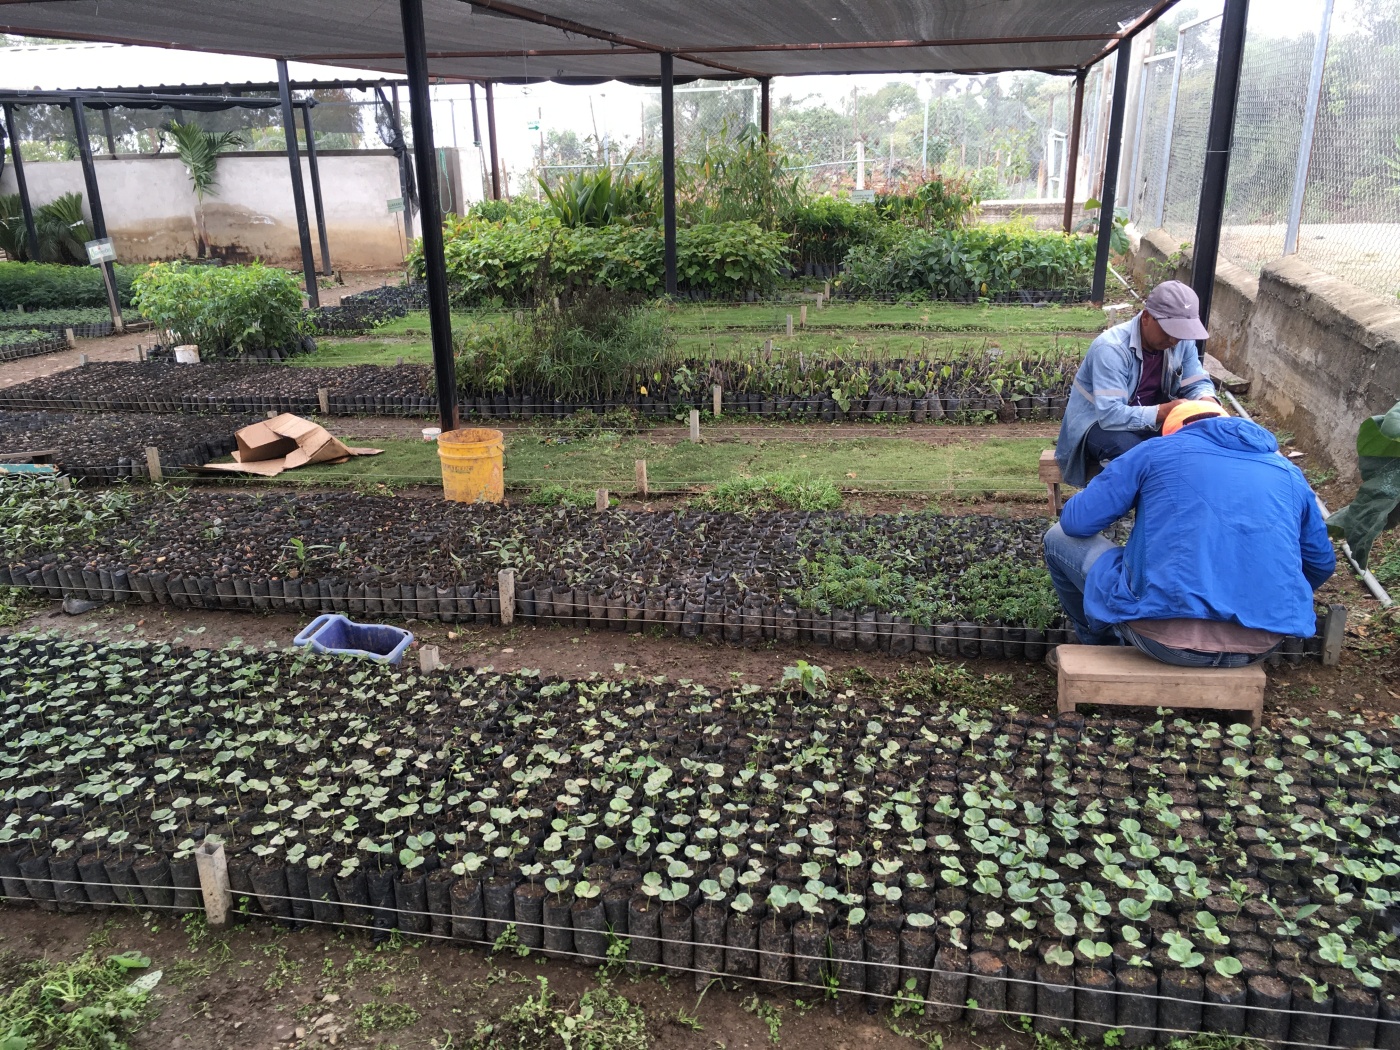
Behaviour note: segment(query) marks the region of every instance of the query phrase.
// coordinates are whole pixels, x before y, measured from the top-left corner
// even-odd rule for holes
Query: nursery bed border
[[[628,930],[615,936],[629,944],[635,941],[656,944],[655,959],[627,961],[629,968],[695,975],[697,991],[710,980],[726,978],[766,986],[812,990],[831,996],[839,1013],[845,1004],[916,1001],[936,1011],[935,1020],[945,1025],[997,1015],[1032,1019],[1036,1031],[1051,1036],[1064,1028],[1082,1038],[1095,1032],[1124,1029],[1123,1046],[1143,1046],[1170,1042],[1168,1037],[1196,1035],[1208,1030],[1221,1034],[1282,1041],[1299,1050],[1350,1050],[1360,1043],[1336,1041],[1329,1025],[1329,1043],[1291,1039],[1292,1018],[1328,1018],[1332,1025],[1354,1023],[1375,1025],[1374,1046],[1389,1047],[1397,1041],[1382,1034],[1400,1025],[1400,1009],[1392,1016],[1361,1017],[1336,1012],[1329,1014],[1251,1002],[1217,1002],[1203,997],[1196,999],[1118,988],[1082,988],[1073,982],[1059,983],[1010,975],[977,975],[969,970],[947,970],[933,964],[946,939],[939,937],[928,959],[904,959],[903,944],[895,962],[840,958],[794,951],[776,952],[756,947],[698,940],[693,926],[690,941]],[[572,936],[549,938],[548,933],[572,935],[576,928],[515,917],[508,918],[452,912],[450,890],[444,894],[450,907],[446,913],[402,907],[397,900],[346,905],[339,900],[252,891],[249,895],[251,908],[236,913],[240,920],[267,922],[296,930],[312,927],[369,932],[376,941],[394,931],[411,938],[491,948],[496,940],[471,934],[476,926],[488,931],[497,926],[537,930],[546,946],[528,949],[547,957],[585,967],[608,961],[606,955],[579,949]],[[154,885],[21,876],[5,881],[54,887],[53,897],[0,895],[7,904],[68,913],[124,908],[204,915],[212,926],[228,926],[229,907],[217,901],[233,897],[226,875],[207,887],[201,878],[189,885],[176,884],[167,854],[159,853],[166,861],[166,881]],[[816,963],[835,979],[835,986],[763,975],[761,964],[753,966],[754,973],[729,973],[730,953],[759,960],[765,957],[788,961],[795,976],[797,964]],[[975,981],[981,994],[993,997],[987,1005],[971,995],[959,1003],[929,995],[929,978],[945,978],[969,991]],[[1156,1006],[1162,1002],[1186,1007],[1187,1020],[1193,1011],[1202,1019],[1196,1028],[1158,1026]],[[374,916],[372,923],[315,917],[316,905],[329,908],[355,907]],[[112,891],[108,902],[58,897],[58,886],[97,887]],[[1070,996],[1067,1013],[1043,1013],[1041,993]],[[1141,1016],[1120,1017],[1122,1004],[1153,1003],[1153,1022],[1145,1025]],[[1027,987],[1033,996],[1033,1010],[1007,1007],[1012,987]],[[892,970],[894,993],[869,989],[871,971]],[[697,948],[719,953],[713,968],[694,965]],[[678,945],[682,960],[688,955],[693,965],[665,960],[665,945]],[[170,894],[171,904],[151,902],[143,892],[146,888]],[[266,909],[264,902],[286,904],[288,914],[284,917]],[[1104,1005],[1116,1003],[1113,1022],[1101,1020]],[[1218,1023],[1232,1013],[1236,1032],[1223,1031]],[[905,979],[915,980],[914,995],[904,990]],[[1209,1027],[1204,1016],[1213,1010],[1215,1027]],[[563,939],[569,948],[547,946]],[[224,854],[222,843],[210,856]],[[183,902],[175,903],[177,895],[187,896]]]
[[[65,338],[60,334],[23,343],[0,346],[0,362],[12,361],[59,352],[69,348]]]
[[[967,621],[917,626],[907,617],[876,609],[834,609],[828,613],[798,608],[790,602],[725,605],[684,601],[667,595],[667,584],[646,588],[642,599],[634,601],[623,595],[586,593],[587,613],[582,615],[576,590],[553,581],[500,579],[495,587],[427,581],[366,583],[327,577],[286,580],[233,576],[217,578],[178,571],[146,573],[123,567],[60,564],[60,555],[50,554],[0,567],[0,586],[12,585],[55,600],[73,597],[104,603],[121,602],[215,611],[317,614],[342,613],[360,617],[508,625],[518,620],[532,625],[569,624],[623,633],[659,632],[684,639],[704,638],[744,647],[772,642],[887,654],[1040,661],[1051,647],[1076,641],[1072,629],[1042,629]],[[1311,638],[1288,637],[1270,662],[1297,664],[1322,657],[1322,623]],[[515,595],[510,608],[502,609],[500,595],[504,591]]]

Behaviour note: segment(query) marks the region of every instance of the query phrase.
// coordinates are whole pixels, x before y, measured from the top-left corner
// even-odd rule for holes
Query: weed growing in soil
[[[763,476],[726,480],[690,500],[689,505],[698,510],[737,513],[783,510],[836,510],[842,506],[842,496],[838,488],[828,480],[804,478],[788,474],[774,474]]]
[[[555,507],[571,507],[582,510],[592,509],[595,505],[596,497],[594,493],[573,489],[561,484],[550,484],[539,487],[527,495],[524,502],[530,506]],[[616,503],[615,498],[610,498],[610,503]]]
[[[148,970],[150,959],[133,951],[101,959],[91,950],[70,963],[35,962],[18,967],[18,984],[0,1000],[0,1046],[7,1050],[122,1050],[128,1046],[127,1037],[137,1029],[153,987],[161,974],[154,970],[143,980],[139,971]]]
[[[505,1011],[497,1022],[480,1027],[466,1045],[473,1050],[552,1050],[556,1047],[585,1047],[589,1050],[645,1050],[649,1045],[646,1017],[642,1008],[616,992],[606,983],[585,993],[573,1007],[561,1007],[545,976],[538,976],[539,992]]]
[[[386,1002],[375,1000],[362,1005],[355,1011],[356,1023],[362,1031],[369,1032],[398,1030],[410,1027],[418,1021],[420,1014],[410,1006],[401,1002]]]
[[[915,703],[945,702],[965,707],[996,711],[1005,706],[1008,698],[1014,695],[1015,677],[1008,674],[976,673],[963,664],[938,663],[930,659],[927,665],[902,668],[895,675],[888,677],[877,676],[858,666],[844,673],[846,686],[869,692],[874,691],[891,699]]]

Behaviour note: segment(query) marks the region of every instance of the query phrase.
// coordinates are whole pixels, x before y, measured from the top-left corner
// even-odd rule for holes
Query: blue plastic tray
[[[301,646],[308,645],[315,651],[339,655],[364,657],[394,665],[400,664],[404,652],[413,641],[413,634],[405,629],[386,625],[357,623],[340,614],[321,614],[294,638],[294,644]]]

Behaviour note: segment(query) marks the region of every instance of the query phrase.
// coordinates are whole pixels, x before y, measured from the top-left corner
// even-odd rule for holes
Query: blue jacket
[[[1084,608],[1094,628],[1142,619],[1182,618],[1229,622],[1286,635],[1311,637],[1316,629],[1312,593],[1335,572],[1335,554],[1314,496],[1300,471],[1277,453],[1277,442],[1266,429],[1240,418],[1214,418],[1189,424],[1175,435],[1145,442],[1114,461],[1063,509],[1061,527],[1070,537],[1092,537],[1134,508],[1137,516],[1127,547],[1105,553],[1092,565],[1086,581]]]
[[[1087,482],[1090,468],[1083,442],[1091,426],[1096,422],[1105,430],[1156,430],[1156,406],[1130,406],[1142,374],[1142,344],[1139,315],[1104,332],[1093,341],[1075,377],[1056,448],[1056,457],[1065,483],[1082,488]],[[1213,384],[1203,367],[1195,341],[1180,341],[1167,351],[1164,401],[1217,396]]]

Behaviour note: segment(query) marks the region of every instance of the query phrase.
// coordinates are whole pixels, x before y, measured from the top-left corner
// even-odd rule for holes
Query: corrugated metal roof
[[[798,75],[808,73],[970,72],[1021,69],[1068,70],[1087,66],[1140,20],[1153,18],[1176,0],[751,0],[528,0],[520,4],[488,0],[423,0],[431,76],[504,80],[655,79],[660,51],[674,52],[677,77]],[[383,0],[149,0],[0,0],[0,32],[104,41],[286,59],[394,73],[403,72],[399,7]]]

